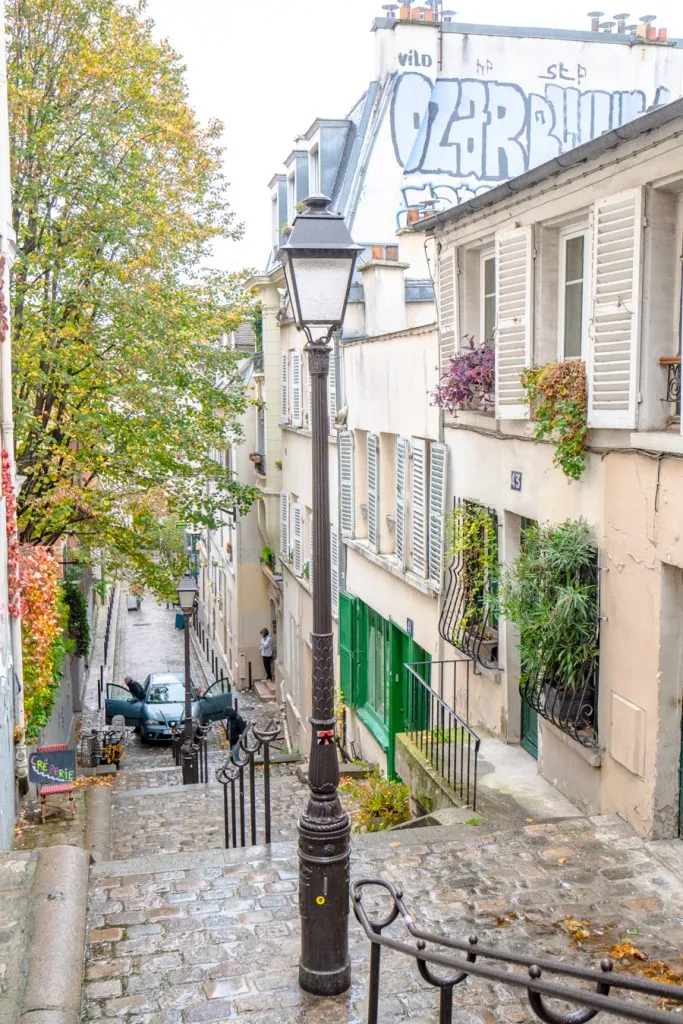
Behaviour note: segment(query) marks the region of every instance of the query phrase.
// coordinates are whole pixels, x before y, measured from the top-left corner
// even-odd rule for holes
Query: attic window
[[[309,170],[310,188],[311,194],[319,194],[321,190],[320,179],[320,170],[319,149],[317,145],[312,148],[310,155],[310,166]]]

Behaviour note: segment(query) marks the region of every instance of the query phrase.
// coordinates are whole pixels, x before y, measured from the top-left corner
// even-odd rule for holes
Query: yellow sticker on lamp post
[[[316,896],[316,901],[317,905],[322,906],[324,905],[326,901],[324,896],[318,896],[317,898]]]

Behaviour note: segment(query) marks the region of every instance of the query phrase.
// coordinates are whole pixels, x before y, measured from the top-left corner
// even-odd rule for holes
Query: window
[[[560,236],[560,257],[559,278],[560,286],[558,319],[559,335],[559,359],[584,359],[587,330],[587,273],[588,245],[586,231],[563,232]]]
[[[296,215],[296,203],[295,180],[295,176],[293,172],[288,178],[287,185],[288,217],[288,224],[291,226]]]
[[[279,241],[278,206],[276,193],[272,196],[271,211],[272,243],[274,247],[278,247]]]
[[[320,179],[320,172],[319,149],[317,145],[311,150],[310,157],[310,166],[309,177],[311,194],[317,194],[321,192]]]
[[[483,254],[481,258],[481,283],[480,287],[481,301],[481,312],[480,323],[482,340],[491,345],[494,340],[497,310],[496,277],[496,266],[495,255],[491,252]]]

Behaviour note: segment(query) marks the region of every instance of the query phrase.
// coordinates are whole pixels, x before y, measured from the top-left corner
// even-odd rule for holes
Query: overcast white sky
[[[374,66],[372,22],[386,0],[196,0],[149,0],[148,11],[159,31],[185,59],[191,101],[202,121],[216,115],[225,123],[225,164],[234,210],[246,229],[243,241],[222,246],[217,254],[226,269],[264,266],[270,241],[270,208],[267,183],[289,153],[296,135],[304,132],[316,117],[344,117],[372,78]],[[453,0],[446,5],[457,11],[457,21],[508,25],[513,11],[515,24],[578,29],[590,28],[586,11],[593,8],[595,0],[564,0],[562,4],[539,0],[486,0]],[[620,0],[613,9],[606,9],[606,17],[629,8],[634,22],[642,14],[658,14],[658,25],[669,28],[669,35],[683,38],[683,4],[678,0],[660,0],[637,9]]]

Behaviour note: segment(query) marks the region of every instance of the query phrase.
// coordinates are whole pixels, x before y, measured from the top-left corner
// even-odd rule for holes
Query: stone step
[[[274,683],[264,680],[254,680],[254,689],[261,701],[265,703],[271,703],[277,700],[275,687]]]

